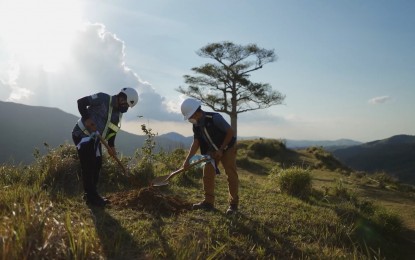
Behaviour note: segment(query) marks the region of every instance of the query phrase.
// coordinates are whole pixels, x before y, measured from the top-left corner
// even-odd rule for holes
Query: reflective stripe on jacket
[[[113,109],[115,102],[116,96],[111,96],[107,94],[103,93],[98,93],[88,97],[90,104],[87,109],[91,119],[96,123],[97,127],[97,131],[107,140],[108,140],[116,135],[121,126],[121,120],[122,114],[118,111]],[[75,136],[83,137],[84,136],[89,136],[90,133],[88,131],[84,126],[85,120],[84,118],[80,118],[74,128],[72,134]]]

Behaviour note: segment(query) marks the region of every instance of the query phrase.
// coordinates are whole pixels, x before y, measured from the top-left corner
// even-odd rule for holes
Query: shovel
[[[111,149],[106,141],[100,134],[96,134],[96,136],[100,139],[101,143],[105,146],[108,151],[109,154],[111,155],[110,149],[111,151]],[[122,169],[123,169],[124,175],[128,175],[127,170],[125,167],[116,155],[112,156],[117,162]]]
[[[156,187],[168,185],[169,181],[168,183],[169,179],[170,179],[176,175],[189,169],[196,165],[200,164],[201,163],[206,162],[211,160],[210,156],[204,156],[204,157],[190,164],[188,167],[184,168],[183,167],[173,172],[168,175],[162,176],[160,176],[152,180],[151,185]]]

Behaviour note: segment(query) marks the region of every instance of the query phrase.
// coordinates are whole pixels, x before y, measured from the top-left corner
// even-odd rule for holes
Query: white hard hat
[[[182,102],[181,107],[181,111],[184,117],[184,120],[186,120],[190,118],[201,105],[201,102],[198,100],[190,98],[187,99]]]
[[[120,93],[124,93],[125,94],[127,98],[127,102],[130,108],[134,107],[138,102],[138,95],[137,91],[133,88],[130,88],[129,87],[121,89]]]

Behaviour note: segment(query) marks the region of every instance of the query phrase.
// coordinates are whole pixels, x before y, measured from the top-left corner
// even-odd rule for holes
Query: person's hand
[[[184,169],[188,168],[190,164],[189,160],[185,160],[183,164],[182,163],[182,168],[184,168]]]
[[[217,161],[221,159],[223,155],[223,150],[218,150],[216,151],[212,154],[212,158],[216,160],[214,161]]]
[[[110,149],[108,149],[108,151],[109,155],[115,158],[117,155],[115,147],[110,147]]]
[[[85,127],[86,127],[88,131],[92,132],[96,132],[97,131],[97,127],[95,123],[92,119],[89,118],[85,120]]]

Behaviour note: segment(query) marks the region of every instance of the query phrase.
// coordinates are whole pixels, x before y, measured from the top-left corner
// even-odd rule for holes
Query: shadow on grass
[[[329,201],[323,198],[322,194],[314,193],[314,199],[307,201],[312,205],[329,209],[334,211],[339,218],[344,227],[352,227],[351,232],[341,233],[340,236],[344,236],[341,240],[351,249],[356,249],[371,259],[413,259],[413,254],[408,252],[415,252],[412,248],[415,242],[403,238],[402,232],[397,233],[388,230],[384,227],[380,226],[373,221],[367,214],[374,214],[370,213],[372,209],[365,203],[360,203],[356,205],[356,202],[351,201],[344,198],[332,197]]]
[[[271,230],[263,224],[251,218],[240,212],[230,215],[222,214],[229,219],[229,225],[230,235],[236,236],[243,235],[250,238],[254,241],[258,248],[262,248],[266,250],[263,256],[258,253],[257,257],[273,258],[282,259],[301,259],[303,256],[303,252],[291,241],[284,236],[284,234],[280,234]],[[236,247],[235,252],[229,251],[227,257],[238,259],[240,256]]]
[[[399,239],[398,243],[399,243],[404,246],[402,247],[404,248],[401,253],[403,258],[401,259],[413,259],[413,258],[415,255],[415,231],[410,229],[404,228]]]
[[[107,212],[103,208],[89,207],[94,217],[94,222],[98,236],[99,236],[106,259],[136,259],[145,258],[144,255],[139,246],[134,239],[126,229],[114,218]]]
[[[160,215],[154,214],[153,213],[152,229],[153,233],[154,231],[162,248],[163,253],[167,255],[164,256],[168,259],[168,258],[173,256],[174,255],[174,251],[172,249],[169,245],[168,241],[163,233],[162,228],[165,224]]]
[[[262,165],[247,157],[242,158],[238,159],[237,159],[236,163],[238,167],[239,167],[250,172],[255,173],[259,175],[267,175],[269,171],[270,170],[266,167]]]

